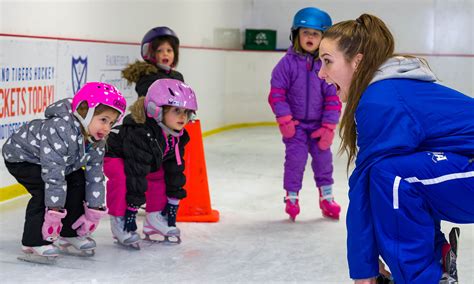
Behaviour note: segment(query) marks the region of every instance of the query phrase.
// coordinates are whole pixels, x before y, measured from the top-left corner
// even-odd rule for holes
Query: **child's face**
[[[157,62],[157,63],[171,67],[174,61],[174,52],[172,46],[167,42],[165,42],[158,46],[155,53],[155,58]]]
[[[170,107],[164,114],[163,119],[163,123],[168,127],[177,131],[181,131],[185,126],[188,123],[190,111],[186,109],[177,107]]]
[[[319,47],[322,37],[322,32],[314,29],[306,28],[301,28],[300,27],[298,37],[299,35],[299,43],[302,49],[309,53],[314,53]]]
[[[91,121],[88,127],[88,131],[91,136],[97,141],[105,139],[109,133],[112,127],[115,123],[118,117],[117,112],[111,109],[108,109],[99,114],[94,116]]]

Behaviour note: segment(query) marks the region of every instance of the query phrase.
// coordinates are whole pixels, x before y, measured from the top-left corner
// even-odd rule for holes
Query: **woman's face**
[[[319,52],[322,63],[318,76],[329,84],[334,84],[337,90],[337,94],[340,98],[342,102],[347,102],[349,90],[353,75],[362,56],[361,54],[356,55],[352,60],[347,61],[343,53],[339,50],[337,41],[332,39],[322,39]]]

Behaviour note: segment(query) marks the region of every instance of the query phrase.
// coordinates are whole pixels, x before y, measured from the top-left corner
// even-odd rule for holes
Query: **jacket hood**
[[[60,117],[61,118],[69,117],[70,118],[65,120],[67,120],[71,119],[71,122],[75,120],[74,114],[73,116],[71,105],[72,101],[71,97],[66,99],[63,99],[56,102],[48,106],[45,111],[45,117],[48,118]]]
[[[158,72],[158,68],[155,66],[149,63],[142,61],[138,61],[138,60],[133,63],[129,64],[126,68],[122,70],[122,77],[126,79],[129,85],[130,84],[135,83],[143,76]]]
[[[381,80],[390,79],[413,79],[417,80],[433,82],[437,80],[436,76],[434,74],[425,63],[418,58],[410,58],[399,56],[388,59],[385,63],[383,63],[380,67],[375,73],[374,77],[370,83],[371,84]]]

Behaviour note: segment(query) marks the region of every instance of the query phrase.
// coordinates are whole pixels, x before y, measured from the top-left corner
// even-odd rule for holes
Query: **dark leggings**
[[[42,226],[44,221],[45,207],[45,184],[41,177],[41,165],[24,162],[20,163],[13,163],[5,162],[7,169],[16,179],[19,183],[23,185],[32,196],[28,203],[26,210],[23,236],[22,243],[25,246],[40,246],[50,244],[50,242],[43,240],[42,231]],[[67,211],[67,215],[62,221],[63,227],[60,235],[64,237],[73,237],[77,236],[76,231],[71,228],[72,224],[84,213],[83,205],[83,201],[85,197],[85,178],[83,168],[66,175],[67,191],[66,203],[64,207]]]

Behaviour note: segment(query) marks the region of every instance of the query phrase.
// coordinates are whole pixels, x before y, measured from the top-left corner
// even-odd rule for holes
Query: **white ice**
[[[311,169],[308,164],[300,197],[301,212],[295,223],[290,222],[284,211],[282,181],[284,150],[277,127],[258,127],[240,129],[224,132],[205,138],[204,143],[212,207],[220,212],[220,221],[216,223],[177,223],[181,229],[183,242],[178,246],[150,245],[143,242],[141,251],[127,250],[113,243],[107,218],[103,220],[94,235],[98,245],[95,256],[91,258],[81,258],[61,255],[55,267],[21,262],[16,259],[20,252],[25,206],[29,197],[23,197],[0,205],[0,283],[7,283],[161,283],[305,283],[350,283],[346,258],[346,243],[345,214],[348,202],[347,193],[346,158],[335,156],[334,191],[336,199],[343,207],[342,219],[337,222],[323,218],[319,210],[317,192],[312,177]],[[458,266],[461,283],[474,283],[474,225],[460,225],[461,231]],[[443,223],[443,230],[446,234],[453,224]],[[139,218],[139,226],[142,226],[142,214]]]

